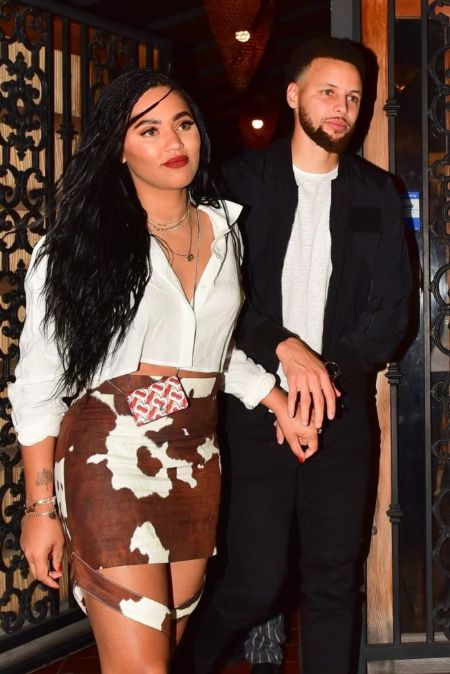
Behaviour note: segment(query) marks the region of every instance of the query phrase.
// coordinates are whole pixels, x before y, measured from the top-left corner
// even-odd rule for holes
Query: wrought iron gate
[[[393,575],[392,620],[392,643],[372,644],[364,636],[361,655],[360,672],[428,671],[425,661],[436,658],[446,658],[435,671],[450,672],[450,332],[449,278],[450,271],[450,0],[421,0],[421,17],[414,19],[395,19],[395,1],[389,0],[389,98],[384,109],[390,120],[390,169],[400,177],[410,211],[404,214],[408,225],[420,307],[416,328],[419,334],[399,365],[390,367],[387,376],[391,385],[392,437],[392,503],[387,513],[392,527]]]
[[[10,409],[6,390],[13,373],[18,354],[18,340],[24,317],[24,278],[33,246],[46,229],[40,218],[54,181],[60,174],[69,159],[80,132],[84,127],[90,106],[107,83],[126,69],[149,66],[168,71],[171,48],[170,43],[145,32],[130,29],[54,2],[34,1],[25,5],[7,0],[0,0],[0,11],[0,270],[0,505],[0,652],[4,652],[79,619],[81,614],[71,601],[66,575],[59,594],[28,578],[28,567],[19,550],[19,530],[23,504],[23,481],[15,434],[10,418]]]

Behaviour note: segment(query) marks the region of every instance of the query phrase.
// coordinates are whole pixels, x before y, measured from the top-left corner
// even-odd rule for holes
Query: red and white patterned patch
[[[140,388],[133,391],[127,396],[127,401],[131,412],[138,426],[140,426],[165,416],[182,410],[188,407],[189,403],[178,376],[171,376],[157,381],[145,388]]]

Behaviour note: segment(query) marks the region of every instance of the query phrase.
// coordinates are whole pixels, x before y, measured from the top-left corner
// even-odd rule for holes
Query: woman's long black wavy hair
[[[191,97],[173,80],[164,74],[149,70],[136,70],[123,74],[107,86],[93,109],[89,126],[57,187],[55,201],[54,222],[50,227],[37,259],[47,256],[47,274],[44,288],[46,309],[43,325],[54,328],[54,338],[64,367],[60,387],[74,393],[90,386],[96,371],[105,361],[106,357],[122,342],[136,313],[151,274],[150,243],[146,213],[138,198],[126,164],[122,163],[123,144],[132,109],[141,96],[150,88],[163,86],[175,89],[187,103],[199,130],[201,141],[199,168],[190,187],[190,197],[194,204],[204,203],[217,206],[218,199],[209,177],[210,144],[202,115]]]

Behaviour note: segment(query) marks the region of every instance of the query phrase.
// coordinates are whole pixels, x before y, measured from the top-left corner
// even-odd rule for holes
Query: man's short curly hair
[[[300,44],[293,52],[286,68],[286,77],[288,83],[297,80],[301,75],[311,64],[314,59],[319,58],[328,58],[346,62],[352,64],[358,71],[363,82],[364,80],[366,68],[364,55],[360,45],[348,39],[332,37],[317,37],[308,40]]]

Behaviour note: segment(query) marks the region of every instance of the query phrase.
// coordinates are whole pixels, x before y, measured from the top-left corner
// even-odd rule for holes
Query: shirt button
[[[222,257],[220,253],[217,253],[215,254],[217,259],[221,259]]]

